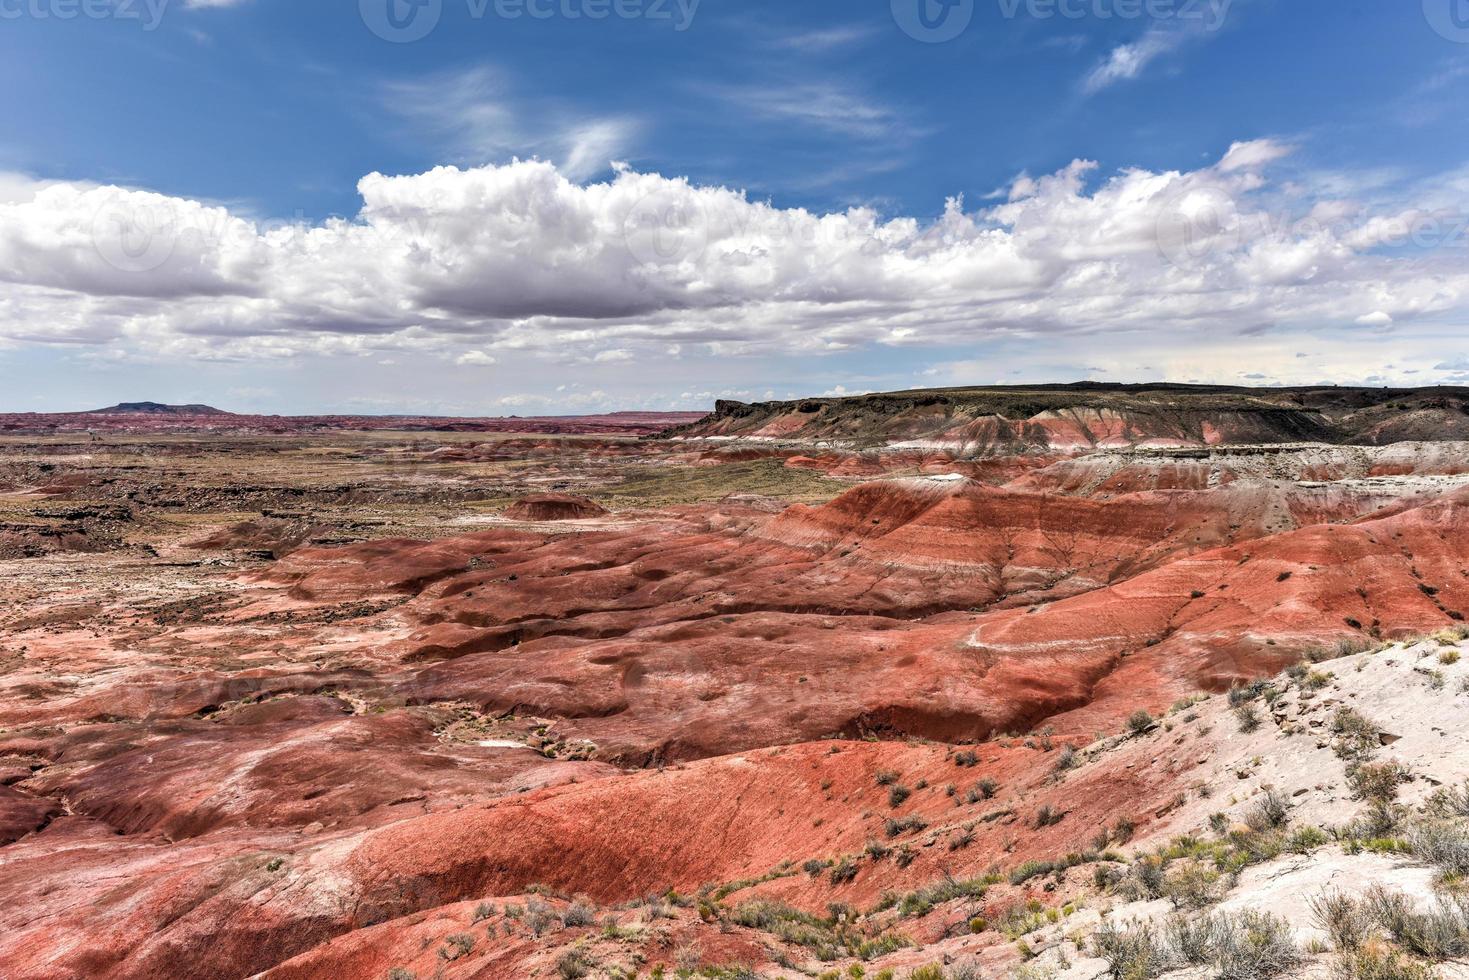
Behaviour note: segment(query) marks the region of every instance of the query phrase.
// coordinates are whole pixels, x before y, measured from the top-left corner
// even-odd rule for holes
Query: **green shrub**
[[[1139,709],[1129,716],[1127,723],[1128,731],[1135,736],[1139,736],[1145,733],[1155,725],[1156,721],[1150,713],[1145,710]]]
[[[884,823],[886,835],[891,838],[896,837],[906,832],[922,830],[928,826],[927,822],[917,815],[910,815],[902,818],[887,818]]]
[[[1398,786],[1411,780],[1411,771],[1396,761],[1389,761],[1380,763],[1363,763],[1352,768],[1347,778],[1356,798],[1375,802],[1390,803],[1398,797]]]
[[[562,924],[567,928],[575,928],[591,925],[595,920],[595,911],[590,905],[581,901],[575,901],[566,907],[562,913]]]
[[[595,965],[581,950],[569,950],[561,955],[556,962],[556,970],[559,980],[579,980],[588,976]]]
[[[1327,892],[1307,901],[1316,923],[1329,937],[1333,948],[1339,952],[1349,953],[1358,950],[1370,934],[1371,921],[1362,906],[1349,896],[1338,892]]]
[[[1426,822],[1416,826],[1407,838],[1413,853],[1426,862],[1433,865],[1446,874],[1461,877],[1469,875],[1469,832],[1463,825],[1443,822]]]
[[[1216,917],[1213,929],[1211,962],[1217,971],[1217,980],[1259,980],[1284,974],[1294,969],[1303,960],[1300,951],[1294,944],[1290,927],[1284,920],[1272,915],[1250,911]]]
[[[453,961],[471,952],[475,945],[475,938],[468,934],[460,933],[448,935],[445,939],[445,946],[439,950],[439,955],[442,959]]]
[[[1351,760],[1362,760],[1371,756],[1381,744],[1381,731],[1379,727],[1356,710],[1349,707],[1341,707],[1332,715],[1331,730],[1337,737],[1335,751],[1340,758]]]
[[[1244,818],[1245,824],[1257,833],[1281,827],[1287,823],[1290,805],[1288,799],[1281,793],[1272,789],[1262,794]]]
[[[1035,828],[1040,829],[1060,823],[1065,818],[1065,812],[1056,810],[1046,803],[1040,807],[1035,818]]]
[[[1092,945],[1095,955],[1108,961],[1110,976],[1115,980],[1152,980],[1171,970],[1175,963],[1174,958],[1150,926],[1143,925],[1126,930],[1119,930],[1109,922],[1105,922],[1092,938]]]
[[[1380,886],[1374,886],[1365,896],[1366,907],[1371,915],[1399,946],[1414,954],[1435,961],[1460,958],[1469,955],[1469,901],[1462,896],[1440,900],[1426,912],[1417,912],[1411,901],[1402,893],[1390,893]]]
[[[1222,899],[1230,884],[1224,875],[1198,861],[1190,860],[1178,863],[1167,870],[1159,890],[1162,895],[1172,901],[1177,908],[1200,909],[1213,905]]]

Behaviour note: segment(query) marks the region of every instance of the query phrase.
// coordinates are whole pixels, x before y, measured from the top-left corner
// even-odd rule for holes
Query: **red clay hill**
[[[651,439],[485,439],[422,449],[404,482],[435,500],[437,520],[336,481],[292,490],[293,511],[242,521],[236,496],[209,512],[197,499],[141,490],[133,456],[99,478],[76,479],[58,452],[4,469],[11,501],[39,499],[56,514],[120,499],[130,521],[107,556],[68,553],[9,560],[14,591],[0,650],[0,961],[13,977],[552,977],[676,975],[798,977],[863,960],[868,976],[907,971],[961,940],[1014,959],[1013,916],[1062,917],[1070,896],[1122,864],[1100,852],[1263,791],[1270,747],[1242,741],[1227,699],[1192,731],[1190,705],[1298,664],[1463,625],[1469,612],[1469,456],[1460,391],[1188,389],[974,389],[735,407]],[[1299,696],[1302,711],[1337,698],[1326,679]],[[112,562],[94,588],[76,584],[92,558]],[[359,538],[340,540],[346,508]],[[728,495],[673,490],[729,485]]]

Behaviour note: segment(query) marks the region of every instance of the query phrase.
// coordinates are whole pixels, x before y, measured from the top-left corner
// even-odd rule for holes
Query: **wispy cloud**
[[[770,46],[775,48],[799,50],[809,52],[821,52],[857,46],[871,39],[878,33],[874,27],[863,25],[844,25],[829,28],[785,34],[773,39]]]
[[[641,120],[625,116],[586,116],[519,96],[508,76],[492,67],[477,66],[408,80],[389,81],[380,88],[380,105],[435,141],[462,163],[479,164],[533,156],[551,160],[570,179],[581,180],[608,171],[612,162],[625,156],[642,128]]]
[[[855,94],[845,86],[824,82],[809,82],[801,84],[733,87],[723,87],[713,90],[719,98],[753,116],[816,127],[828,132],[863,138],[885,138],[910,129],[909,125],[897,111],[879,102]]]
[[[1155,29],[1147,33],[1138,41],[1116,47],[1089,73],[1082,83],[1082,91],[1089,95],[1095,94],[1119,82],[1135,79],[1154,61],[1182,46],[1190,35],[1180,31]]]

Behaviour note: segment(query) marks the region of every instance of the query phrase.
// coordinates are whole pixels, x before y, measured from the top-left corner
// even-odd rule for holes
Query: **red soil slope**
[[[1125,816],[1144,827],[1164,816],[1200,758],[1193,745],[1154,746],[1058,779],[1049,746],[1118,731],[1131,712],[1276,671],[1312,647],[1434,630],[1469,615],[1469,500],[1455,456],[1316,449],[1266,457],[1233,452],[1193,459],[1100,458],[990,466],[1011,485],[921,476],[862,484],[823,506],[758,507],[737,499],[562,529],[509,526],[431,541],[388,539],[340,547],[302,547],[169,617],[106,594],[10,625],[0,704],[0,953],[9,977],[240,977],[277,967],[276,976],[380,977],[393,966],[484,977],[550,975],[557,949],[594,931],[506,937],[461,963],[437,954],[444,929],[466,929],[479,899],[521,896],[535,884],[612,906],[655,892],[751,879],[730,894],[775,898],[820,912],[833,900],[868,908],[881,894],[1083,848],[1101,824]],[[647,954],[667,964],[685,938],[733,961],[770,955],[760,936],[703,925],[691,909],[670,919],[670,943]],[[843,881],[801,871],[802,862],[858,855],[870,839],[895,849]],[[260,546],[271,525],[202,536],[211,547]],[[907,796],[892,795],[882,771],[900,774]],[[1051,729],[1024,744],[994,736]]]

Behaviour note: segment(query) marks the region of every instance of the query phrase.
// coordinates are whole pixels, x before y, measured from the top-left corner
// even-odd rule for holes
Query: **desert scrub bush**
[[[1290,805],[1287,797],[1272,788],[1262,794],[1244,817],[1245,826],[1258,833],[1282,827],[1288,822]]]
[[[589,975],[592,970],[596,965],[585,953],[579,950],[568,950],[559,957],[556,963],[556,976],[562,980],[581,980]]]
[[[497,909],[493,904],[489,903],[481,902],[476,907],[472,916],[472,923],[476,924],[497,915]]]
[[[1431,966],[1408,958],[1385,944],[1373,941],[1354,951],[1337,955],[1332,967],[1332,980],[1437,980],[1438,974]]]
[[[579,900],[573,902],[564,909],[561,916],[563,926],[567,928],[574,928],[592,925],[595,921],[595,910],[586,902]]]
[[[1368,652],[1373,650],[1378,646],[1371,641],[1365,639],[1353,637],[1354,638],[1343,638],[1336,641],[1332,649],[1335,658],[1340,659]]]
[[[1462,877],[1469,874],[1469,830],[1462,824],[1443,821],[1425,821],[1417,825],[1408,833],[1407,840],[1412,852],[1422,860],[1434,866],[1447,876]]]
[[[1469,817],[1469,781],[1466,781],[1463,787],[1442,787],[1435,791],[1426,804],[1427,811],[1431,814],[1443,817]]]
[[[1290,926],[1282,919],[1273,915],[1251,911],[1219,915],[1214,920],[1210,959],[1219,980],[1262,980],[1288,973],[1300,963],[1303,957],[1293,941]]]
[[[1219,861],[1221,868],[1233,871],[1240,871],[1246,867],[1275,859],[1284,851],[1286,843],[1285,836],[1278,831],[1269,831],[1261,832],[1246,828],[1245,832],[1231,834],[1229,840],[1229,848]]]
[[[1023,863],[1012,870],[1008,877],[1010,884],[1017,886],[1021,885],[1035,877],[1048,874],[1055,868],[1051,861],[1031,860]]]
[[[452,961],[466,955],[472,951],[475,945],[475,938],[467,933],[450,934],[445,939],[445,946],[440,949],[438,955],[445,960]]]
[[[971,768],[977,765],[979,761],[977,752],[970,750],[965,750],[955,754],[954,759],[956,766],[963,768]]]
[[[557,917],[551,907],[543,901],[537,898],[530,898],[525,904],[521,918],[524,924],[534,936],[539,937],[550,928]]]
[[[1171,970],[1176,964],[1175,958],[1150,925],[1141,925],[1125,930],[1119,930],[1110,922],[1105,922],[1092,936],[1092,949],[1096,956],[1107,961],[1109,965],[1109,975],[1115,980],[1152,980]]]
[[[1136,900],[1149,900],[1163,897],[1163,891],[1167,868],[1166,863],[1156,856],[1145,856],[1134,861],[1130,867],[1127,876],[1121,881],[1119,889],[1125,895]]]
[[[1214,937],[1214,919],[1209,916],[1191,916],[1176,914],[1169,917],[1164,924],[1164,936],[1169,948],[1179,960],[1190,965],[1200,965],[1208,961]]]
[[[1206,908],[1220,901],[1231,886],[1229,878],[1218,870],[1195,860],[1187,860],[1175,864],[1168,869],[1159,888],[1161,895],[1171,901],[1178,909],[1199,909]]]
[[[1257,731],[1261,725],[1261,716],[1253,704],[1245,703],[1235,708],[1233,712],[1236,718],[1240,732],[1248,734]]]
[[[1372,921],[1361,904],[1348,895],[1338,892],[1324,892],[1318,896],[1308,899],[1308,907],[1317,926],[1327,933],[1333,948],[1340,952],[1354,952],[1371,936]]]
[[[1038,809],[1035,819],[1035,828],[1042,829],[1060,823],[1066,815],[1064,811],[1056,810],[1048,804],[1044,804]]]
[[[972,828],[966,827],[949,840],[948,848],[951,852],[967,848],[974,842],[976,836]]]
[[[875,773],[874,779],[878,786],[890,786],[896,784],[900,778],[897,772],[890,770],[880,770]]]
[[[1438,659],[1440,663],[1446,666],[1450,666],[1458,663],[1461,657],[1460,652],[1456,649],[1448,649],[1440,652]]]
[[[1469,955],[1469,901],[1461,896],[1449,899],[1440,898],[1427,911],[1419,912],[1405,894],[1389,892],[1380,886],[1375,886],[1366,893],[1365,902],[1370,915],[1403,949],[1426,959],[1437,961],[1460,958]]]
[[[900,818],[887,818],[884,823],[885,832],[890,839],[907,832],[927,829],[928,823],[916,814]]]
[[[978,900],[984,898],[989,886],[996,881],[989,877],[969,879],[959,879],[947,874],[943,880],[904,895],[896,902],[900,917],[923,917],[937,906],[960,898]]]
[[[888,801],[890,808],[896,808],[900,806],[911,796],[912,791],[904,785],[894,785],[889,788]]]
[[[1231,708],[1237,708],[1260,698],[1274,687],[1268,680],[1260,680],[1247,685],[1235,685],[1230,688],[1227,697],[1228,703]]]
[[[1285,849],[1298,854],[1306,854],[1329,843],[1331,838],[1324,830],[1315,826],[1307,826],[1298,829],[1291,834],[1285,842]]]
[[[810,945],[805,940],[813,933],[827,933],[825,923],[816,916],[780,902],[769,900],[752,900],[738,905],[730,914],[730,920],[737,925],[774,934],[800,945]]]
[[[994,779],[986,777],[981,779],[967,791],[966,798],[968,803],[972,804],[993,799],[998,790],[998,784]]]
[[[1134,736],[1140,736],[1155,726],[1156,720],[1147,710],[1139,709],[1129,716],[1126,723],[1128,732]]]
[[[1081,763],[1080,755],[1072,745],[1068,744],[1062,746],[1054,765],[1054,772],[1060,774],[1075,768]]]
[[[858,865],[852,857],[844,857],[831,869],[830,878],[833,885],[839,885],[849,883],[857,877],[858,871]]]
[[[1374,802],[1390,803],[1397,799],[1399,786],[1411,780],[1411,772],[1399,762],[1394,760],[1378,763],[1361,763],[1348,771],[1348,781],[1356,799]]]
[[[1118,980],[1149,980],[1186,964],[1211,966],[1213,976],[1222,980],[1263,980],[1288,973],[1299,965],[1303,957],[1290,938],[1290,926],[1283,920],[1267,914],[1249,911],[1190,919],[1174,915],[1161,935],[1151,926],[1143,925],[1121,932],[1108,922],[1093,936],[1093,952],[1110,963],[1110,975]]]
[[[1346,706],[1337,709],[1330,721],[1331,732],[1338,737],[1334,749],[1338,757],[1348,760],[1364,760],[1370,757],[1381,744],[1381,730],[1376,724],[1354,709]]]
[[[387,980],[416,980],[415,976],[411,971],[401,967],[392,967],[387,974]]]
[[[946,980],[945,973],[941,966],[934,964],[930,964],[915,969],[909,975],[909,980]]]
[[[891,847],[877,840],[868,840],[864,846],[864,855],[873,861],[878,861],[887,857],[891,852]]]

